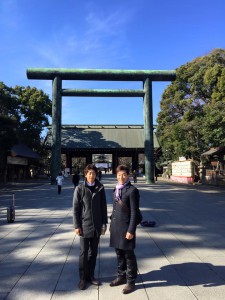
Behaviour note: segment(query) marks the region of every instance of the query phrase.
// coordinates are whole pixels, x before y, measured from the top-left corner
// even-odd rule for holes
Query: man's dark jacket
[[[90,190],[86,185],[86,181],[78,186],[76,188],[74,192],[73,201],[73,220],[74,228],[81,228],[83,233],[83,237],[90,238],[94,236],[94,232],[96,231],[98,235],[101,235],[102,225],[108,223],[107,219],[107,207],[104,187],[96,178],[95,183],[95,187],[93,193]]]
[[[125,205],[130,209],[130,215],[116,200],[114,196],[113,209],[111,218],[110,235],[110,246],[116,248],[124,250],[131,250],[135,248],[136,244],[136,238],[135,234],[136,230],[136,224],[137,214],[139,207],[139,193],[138,189],[129,182],[122,190],[122,200]],[[134,238],[128,241],[125,237],[127,232],[134,234]]]

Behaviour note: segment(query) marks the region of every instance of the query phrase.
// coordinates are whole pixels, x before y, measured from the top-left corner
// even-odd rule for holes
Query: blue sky
[[[175,69],[199,56],[205,55],[217,48],[225,48],[225,20],[224,16],[225,0],[191,0],[187,1],[175,0],[114,0],[110,1],[98,0],[0,0],[0,55],[1,59],[0,68],[0,80],[8,86],[20,85],[25,86],[35,86],[51,96],[51,81],[45,80],[27,80],[26,73],[26,68],[66,68],[99,69],[156,70],[170,70]],[[62,124],[143,124],[143,100],[139,98],[103,98],[63,97],[63,105]],[[90,82],[63,81],[63,88],[84,88],[139,89],[143,87],[141,82]],[[160,107],[160,102],[163,91],[170,82],[158,82],[153,84],[153,121],[154,125]]]

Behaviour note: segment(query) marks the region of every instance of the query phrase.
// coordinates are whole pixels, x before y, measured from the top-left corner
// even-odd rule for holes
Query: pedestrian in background
[[[61,194],[62,185],[63,185],[64,178],[61,171],[60,173],[59,171],[59,174],[56,178],[58,189],[58,194]]]
[[[98,173],[99,182],[101,180],[102,176],[102,172],[99,168]]]
[[[118,181],[114,190],[113,199],[113,210],[111,218],[110,235],[110,246],[115,248],[115,250],[117,257],[117,277],[109,284],[112,287],[127,283],[122,291],[123,294],[129,294],[135,290],[135,282],[137,275],[137,263],[134,251],[136,244],[136,223],[139,206],[139,190],[131,184],[129,177],[129,168],[124,165],[119,165],[116,170],[116,175]]]
[[[136,183],[137,183],[137,174],[136,170],[133,170],[132,174],[133,178],[133,182]]]
[[[79,183],[80,177],[78,173],[76,171],[72,178],[72,181],[74,185],[74,190],[76,187]]]
[[[107,207],[104,186],[96,179],[97,173],[97,168],[92,164],[88,164],[84,170],[84,174],[85,178],[84,182],[75,188],[73,199],[73,221],[76,234],[80,236],[80,244],[79,267],[80,282],[78,286],[80,290],[86,289],[87,281],[96,286],[100,285],[100,283],[94,276],[99,241],[100,235],[105,233],[107,221]]]

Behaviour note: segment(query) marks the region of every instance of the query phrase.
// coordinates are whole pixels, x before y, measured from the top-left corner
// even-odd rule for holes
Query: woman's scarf
[[[130,182],[129,177],[126,182],[124,184],[120,184],[119,181],[116,185],[115,194],[115,198],[117,199],[121,199],[121,190]]]

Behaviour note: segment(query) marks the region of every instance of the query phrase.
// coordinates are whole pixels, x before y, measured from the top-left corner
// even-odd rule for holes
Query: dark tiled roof
[[[17,143],[19,144],[13,146],[11,149],[11,154],[12,156],[16,156],[28,158],[38,159],[41,157],[38,154],[29,148],[24,144],[20,143]]]
[[[144,125],[63,125],[61,134],[62,148],[78,148],[80,149],[89,148],[144,148]],[[158,141],[154,133],[154,148],[159,148]],[[48,135],[47,143],[50,147],[51,144],[51,135]]]
[[[207,151],[201,154],[203,156],[211,156],[216,155],[221,153],[225,153],[225,146],[221,146],[219,147],[213,147],[211,148]]]

